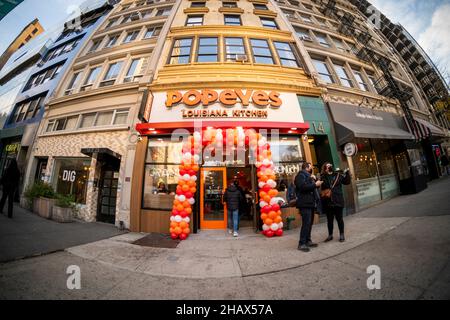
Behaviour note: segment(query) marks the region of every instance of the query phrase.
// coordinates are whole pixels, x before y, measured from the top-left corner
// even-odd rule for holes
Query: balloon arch
[[[195,195],[197,191],[197,175],[200,168],[200,154],[205,148],[213,155],[216,149],[222,148],[226,145],[227,147],[240,148],[248,147],[250,152],[255,156],[257,170],[259,193],[259,203],[261,210],[261,217],[263,224],[263,233],[266,237],[283,236],[283,225],[280,208],[277,197],[278,194],[271,149],[266,137],[254,130],[246,130],[239,128],[226,130],[209,128],[201,132],[194,132],[183,144],[183,152],[182,159],[179,169],[179,176],[178,185],[176,189],[176,194],[170,219],[170,234],[172,239],[177,239],[186,240],[191,233],[190,224],[195,202]]]

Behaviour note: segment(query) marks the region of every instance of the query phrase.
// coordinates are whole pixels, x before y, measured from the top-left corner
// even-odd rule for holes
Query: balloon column
[[[283,224],[281,216],[281,209],[277,199],[278,192],[276,189],[277,184],[274,169],[274,164],[272,160],[272,153],[266,138],[258,134],[258,139],[257,143],[258,149],[258,153],[256,166],[258,170],[257,173],[258,178],[259,196],[260,200],[259,204],[261,209],[261,218],[263,222],[263,233],[266,237],[281,236],[283,235]]]
[[[279,236],[283,236],[283,226],[280,208],[276,198],[278,194],[273,161],[269,143],[265,137],[253,130],[249,130],[246,132],[241,128],[224,130],[209,128],[202,133],[195,132],[183,146],[183,154],[181,163],[179,169],[179,179],[171,217],[170,230],[171,238],[185,240],[191,232],[189,226],[193,210],[192,208],[195,203],[195,194],[197,190],[197,176],[199,169],[199,165],[200,155],[203,150],[212,156],[226,145],[227,150],[239,148],[249,147],[251,154],[255,155],[257,160],[256,165],[257,169],[261,215],[263,222],[263,234],[268,237]]]

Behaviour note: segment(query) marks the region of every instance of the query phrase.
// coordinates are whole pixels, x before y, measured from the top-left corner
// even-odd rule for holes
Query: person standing
[[[340,242],[345,242],[345,229],[343,218],[343,210],[345,206],[342,185],[349,185],[351,182],[351,176],[348,168],[342,173],[334,170],[332,164],[327,162],[322,167],[321,180],[322,178],[323,183],[321,187],[321,192],[322,208],[327,217],[328,231],[329,235],[325,241],[326,242],[333,240],[334,219],[336,219],[339,228],[340,236]]]
[[[3,209],[7,199],[8,199],[8,218],[12,218],[13,214],[13,210],[14,196],[19,184],[20,176],[20,172],[18,168],[17,161],[14,159],[12,159],[8,167],[1,178],[1,183],[3,187],[2,196],[0,203],[0,213],[3,213]]]
[[[303,163],[302,170],[297,175],[295,179],[295,186],[297,199],[296,206],[300,211],[302,219],[302,225],[300,233],[300,239],[298,249],[304,252],[309,252],[311,248],[317,247],[317,244],[312,242],[311,235],[315,209],[317,208],[318,196],[317,188],[320,188],[323,182],[321,181],[314,181],[313,176],[312,178],[313,167],[311,163]]]
[[[233,234],[234,237],[238,237],[239,219],[239,210],[244,200],[245,200],[241,192],[238,187],[239,185],[237,181],[231,183],[226,190],[223,196],[223,202],[227,205],[228,215],[228,232]]]

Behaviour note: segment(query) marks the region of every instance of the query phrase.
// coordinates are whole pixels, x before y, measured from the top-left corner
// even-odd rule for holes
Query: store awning
[[[414,136],[415,134],[416,140],[420,140],[425,139],[431,136],[443,137],[447,136],[443,130],[436,126],[432,124],[426,120],[418,118],[414,118],[415,124],[415,131],[413,131]]]
[[[336,132],[339,146],[357,138],[389,139],[406,140],[413,140],[414,136],[409,132],[402,117],[396,115],[391,113],[350,105],[330,102],[328,104],[335,123]]]

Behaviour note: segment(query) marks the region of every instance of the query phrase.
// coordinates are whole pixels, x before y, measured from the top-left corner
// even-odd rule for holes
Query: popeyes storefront
[[[262,230],[270,236],[281,235],[283,228],[282,208],[278,204],[288,201],[288,187],[301,167],[302,162],[309,159],[308,139],[304,135],[310,127],[304,122],[297,93],[255,89],[225,89],[202,89],[147,92],[143,102],[142,117],[143,123],[136,125],[141,137],[137,145],[132,185],[131,206],[131,231],[169,233],[174,237],[185,238],[191,233],[207,229],[226,229],[228,212],[222,201],[222,196],[227,186],[237,180],[247,199],[240,209],[241,219],[240,227]]]

